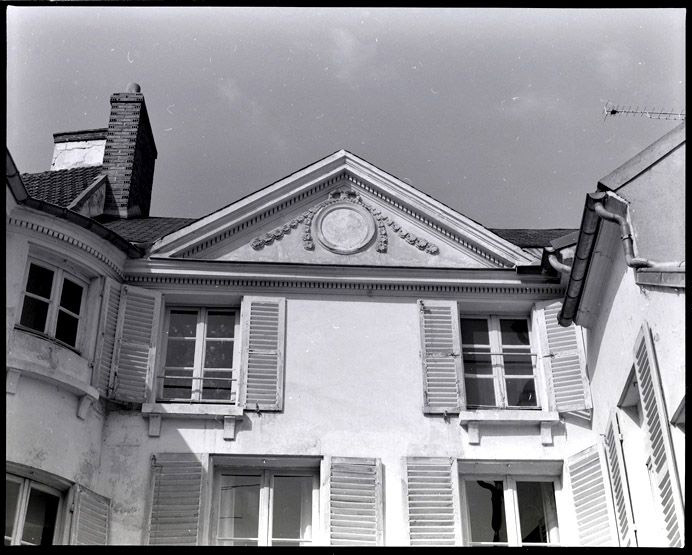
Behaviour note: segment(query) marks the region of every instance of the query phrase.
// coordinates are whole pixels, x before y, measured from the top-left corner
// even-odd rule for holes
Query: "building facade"
[[[602,339],[619,332],[619,319],[583,322],[563,314],[570,303],[571,279],[553,268],[565,268],[574,245],[559,239],[574,230],[489,230],[349,152],[339,151],[201,219],[149,217],[156,148],[142,93],[136,85],[112,96],[109,128],[58,134],[50,172],[20,175],[8,152],[6,232],[7,272],[7,414],[6,543],[286,545],[634,545],[622,529],[622,479],[603,440],[607,408],[619,406],[612,383],[621,381],[621,369],[610,369]],[[682,345],[649,369],[656,394],[682,407],[668,443],[677,463],[667,475],[674,488],[684,476],[684,392],[674,388],[684,376]],[[681,545],[684,537],[680,494],[671,514],[665,497],[649,489],[663,516],[639,545]],[[639,292],[652,310],[683,317],[684,268],[681,287]],[[633,507],[636,478],[658,485],[659,473],[641,476],[628,468]],[[674,345],[682,328],[660,328],[662,346]],[[645,411],[638,440],[645,444],[653,428]],[[588,309],[589,277],[578,308]],[[611,275],[622,277],[614,248]],[[637,452],[626,440],[618,456]]]

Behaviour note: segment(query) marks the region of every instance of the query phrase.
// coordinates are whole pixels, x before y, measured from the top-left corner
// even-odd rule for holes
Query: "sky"
[[[579,228],[586,193],[594,191],[599,180],[681,122],[629,116],[603,117],[605,103],[678,111],[685,110],[685,11],[681,9],[380,9],[10,6],[7,11],[7,145],[21,172],[38,172],[50,169],[54,133],[107,127],[111,93],[125,91],[128,82],[141,84],[158,150],[150,216],[202,217],[343,148],[490,228]]]

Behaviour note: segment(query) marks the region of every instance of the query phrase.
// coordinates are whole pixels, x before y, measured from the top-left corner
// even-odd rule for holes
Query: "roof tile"
[[[103,170],[103,166],[88,166],[59,170],[48,171],[39,173],[26,173],[20,175],[30,197],[63,207],[67,207],[80,193],[86,189]]]
[[[558,228],[554,229],[488,229],[492,232],[506,240],[522,248],[533,247],[544,247],[549,245],[552,240],[563,236],[578,230],[566,228]]]
[[[143,243],[152,242],[164,236],[174,232],[197,220],[193,218],[161,217],[149,217],[147,218],[141,218],[119,219],[102,222],[102,225],[111,230],[130,242],[139,243]]]

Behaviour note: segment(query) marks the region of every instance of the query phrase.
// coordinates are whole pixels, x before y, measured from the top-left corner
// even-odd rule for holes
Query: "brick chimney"
[[[144,97],[138,84],[132,83],[127,86],[127,92],[115,93],[110,97],[111,109],[103,158],[104,169],[108,176],[110,186],[106,194],[104,214],[122,218],[145,217],[149,215],[155,161],[158,156],[147,112]]]

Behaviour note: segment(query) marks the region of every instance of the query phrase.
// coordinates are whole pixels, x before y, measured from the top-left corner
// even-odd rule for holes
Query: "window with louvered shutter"
[[[110,515],[110,499],[95,493],[80,485],[75,486],[74,509],[71,526],[70,543],[74,545],[107,545]]]
[[[283,409],[284,355],[285,331],[285,308],[286,302],[284,298],[261,297],[243,297],[241,308],[242,362],[239,405],[249,410],[279,411]]]
[[[379,459],[333,457],[329,460],[328,483],[329,536],[331,545],[383,545],[382,513],[382,471]]]
[[[423,378],[424,412],[431,414],[457,413],[465,407],[462,362],[460,351],[460,338],[458,308],[455,301],[418,300],[420,318],[421,340],[421,351]]]
[[[115,349],[112,367],[112,397],[117,400],[129,402],[142,403],[146,400],[146,394],[148,373],[153,367],[161,304],[161,293],[138,287],[126,285],[122,287],[116,335]]]
[[[637,542],[626,470],[622,447],[622,438],[617,413],[614,409],[611,413],[604,440],[606,449],[606,456],[614,500],[614,506],[620,546],[625,547],[637,547]]]
[[[684,535],[684,508],[677,474],[668,421],[660,380],[660,376],[651,335],[648,327],[645,322],[638,335],[634,349],[635,369],[652,463],[658,497],[662,509],[668,546],[682,546]]]
[[[539,335],[541,339],[541,356],[551,388],[553,404],[559,412],[574,412],[591,410],[592,404],[588,376],[586,370],[586,361],[580,329],[572,323],[568,328],[560,326],[557,319],[563,303],[554,301],[545,303],[536,303],[534,311],[534,319],[540,331]]]
[[[93,381],[102,396],[110,397],[111,389],[111,365],[112,365],[121,292],[121,285],[109,278],[105,278],[99,327],[98,341],[95,360],[95,375]]]
[[[178,545],[196,545],[198,541],[203,470],[202,464],[195,454],[157,454],[152,458],[153,476],[153,490],[149,526],[149,544]]]
[[[408,512],[408,526],[410,545],[417,546],[459,545],[461,541],[460,532],[458,478],[453,458],[405,458],[406,496]]]
[[[567,468],[576,518],[579,542],[580,546],[618,546],[617,533],[615,529],[611,495],[607,472],[599,445],[594,445],[566,459]]]

